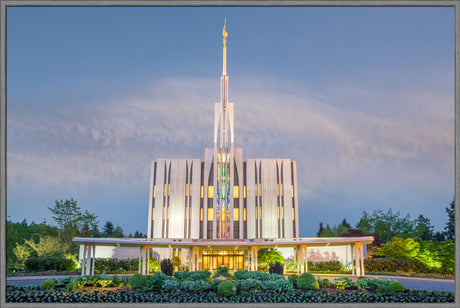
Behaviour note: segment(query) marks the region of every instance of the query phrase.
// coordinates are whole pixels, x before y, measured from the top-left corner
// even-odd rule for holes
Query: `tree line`
[[[78,255],[79,246],[72,242],[72,237],[85,237],[120,238],[126,237],[135,238],[144,238],[147,236],[137,230],[134,234],[130,233],[127,236],[120,225],[115,225],[111,222],[107,220],[100,230],[99,227],[99,221],[97,215],[86,210],[83,211],[72,197],[70,200],[56,200],[54,205],[48,208],[56,225],[50,225],[45,220],[40,223],[33,222],[29,224],[25,219],[21,222],[7,221],[6,232],[7,239],[6,244],[8,267],[12,271],[18,271],[23,270],[27,260],[38,257],[45,258],[71,259],[76,260]]]

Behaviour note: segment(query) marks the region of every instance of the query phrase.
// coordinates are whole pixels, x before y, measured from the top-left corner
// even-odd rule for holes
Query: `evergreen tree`
[[[319,230],[316,235],[318,237],[320,237],[323,231],[324,231],[323,222],[320,222],[319,225]]]
[[[123,230],[121,226],[117,225],[117,227],[115,228],[111,237],[116,238],[122,238],[124,237]]]
[[[434,235],[433,227],[429,218],[425,218],[423,215],[419,215],[415,222],[416,222],[415,233],[416,236],[425,241],[428,241],[433,239]]]
[[[114,228],[113,224],[109,221],[107,221],[104,226],[103,229],[103,236],[106,237],[112,237],[112,236],[114,232]]]
[[[453,200],[449,207],[446,207],[446,211],[448,215],[448,220],[444,229],[444,235],[445,235],[447,239],[455,239],[455,200]]]
[[[351,226],[346,220],[346,218],[344,218],[341,224],[343,226],[347,228],[348,229],[352,228],[351,227]]]

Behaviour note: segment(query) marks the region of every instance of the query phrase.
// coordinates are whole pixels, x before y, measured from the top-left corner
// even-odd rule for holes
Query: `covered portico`
[[[330,246],[341,246],[350,245],[352,254],[352,275],[364,276],[364,253],[365,245],[373,242],[373,236],[363,237],[341,237],[325,238],[321,237],[285,239],[259,239],[237,240],[198,240],[170,239],[166,240],[158,239],[105,238],[81,238],[77,237],[72,240],[76,243],[83,245],[82,275],[89,275],[94,274],[95,252],[97,246],[128,247],[139,247],[139,273],[146,275],[149,271],[149,260],[151,248],[166,248],[188,251],[188,263],[190,271],[207,269],[211,271],[221,265],[215,260],[225,260],[230,270],[246,269],[250,271],[257,271],[257,251],[262,248],[294,248],[294,260],[298,266],[298,273],[308,272],[307,248],[311,247]]]

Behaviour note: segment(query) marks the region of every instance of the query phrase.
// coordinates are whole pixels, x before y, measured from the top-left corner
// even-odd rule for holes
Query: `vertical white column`
[[[86,261],[85,274],[86,275],[90,275],[91,259],[91,249],[92,245],[88,245]]]
[[[142,247],[139,247],[140,251],[139,252],[139,260],[138,273],[141,274],[141,267],[142,251]]]
[[[95,273],[95,256],[96,244],[93,244],[93,249],[92,264],[91,270],[93,277]]]
[[[364,256],[363,245],[364,244],[360,243],[360,255],[361,271],[361,275],[363,276],[365,275],[364,264]]]
[[[305,272],[308,272],[308,262],[307,251],[307,247],[305,244],[304,248],[304,252],[305,264]]]
[[[257,247],[254,247],[254,262],[256,273],[259,269],[259,265],[257,261],[258,256],[257,253]]]
[[[82,259],[81,268],[82,268],[81,275],[83,276],[85,273],[85,266],[86,262],[85,262],[87,250],[87,246],[85,243],[84,246]]]
[[[355,273],[354,258],[355,258],[354,249],[354,244],[351,244],[350,247],[351,260],[352,270],[352,274],[354,277]]]
[[[355,243],[355,251],[356,269],[356,274],[357,276],[361,276],[361,268],[360,255],[358,243]]]
[[[150,272],[150,249],[151,251],[150,247],[147,247],[147,274],[151,273]]]

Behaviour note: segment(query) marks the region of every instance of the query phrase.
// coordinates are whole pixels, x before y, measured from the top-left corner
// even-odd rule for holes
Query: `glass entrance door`
[[[244,270],[244,251],[203,251],[202,257],[203,265],[203,270],[209,270],[212,268],[214,270],[221,266],[225,266],[230,270]]]

